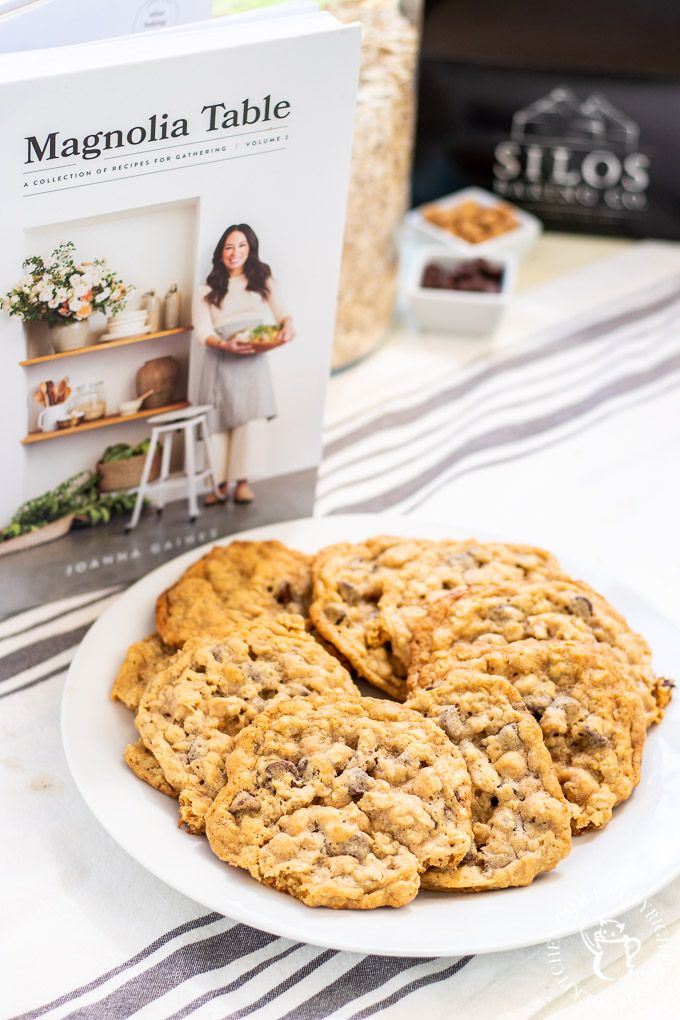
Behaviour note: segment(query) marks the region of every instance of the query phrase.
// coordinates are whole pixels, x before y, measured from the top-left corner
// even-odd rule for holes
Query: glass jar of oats
[[[102,381],[77,386],[71,405],[71,409],[82,411],[83,421],[94,421],[106,415],[106,395],[104,385]]]
[[[395,304],[398,267],[397,232],[408,204],[415,118],[416,80],[422,0],[335,0],[325,8],[345,23],[359,21],[362,25],[362,54],[344,243],[333,354],[333,368],[345,367],[370,352],[381,341],[389,325]]]

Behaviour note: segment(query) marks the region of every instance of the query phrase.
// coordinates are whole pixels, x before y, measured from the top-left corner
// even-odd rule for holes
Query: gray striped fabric
[[[606,308],[506,352],[483,356],[435,379],[424,369],[421,380],[412,376],[377,400],[374,393],[328,425],[318,493],[318,512],[328,514],[352,511],[412,511],[464,474],[492,470],[498,464],[533,456],[537,451],[560,444],[596,423],[680,386],[680,282],[668,279],[653,291],[631,296],[626,308]],[[471,957],[442,960],[353,955],[293,943],[187,906],[185,916],[132,954],[111,952],[115,965],[79,987],[61,989],[59,996],[19,1015],[26,1018],[76,1017],[91,1020],[128,1017],[283,1017],[294,1020],[405,1015],[401,1009],[420,1008],[428,1015],[428,1003],[456,1000],[456,983]],[[114,588],[43,606],[0,622],[0,697],[17,706],[40,684],[60,686],[76,646],[91,623],[119,596]],[[36,720],[42,727],[56,726],[56,720]]]

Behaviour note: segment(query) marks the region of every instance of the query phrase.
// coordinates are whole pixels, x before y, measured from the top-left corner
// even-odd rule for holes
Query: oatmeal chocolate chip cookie
[[[177,792],[166,780],[162,769],[152,753],[144,745],[141,740],[129,744],[126,748],[123,756],[124,760],[135,776],[160,792],[177,799]]]
[[[249,871],[258,881],[289,893],[310,906],[365,909],[406,904],[417,894],[421,873],[429,866],[456,866],[471,845],[470,781],[461,755],[437,725],[400,705],[368,698],[321,703],[292,698],[271,706],[239,734],[227,762],[228,781],[207,814],[206,831],[212,850],[224,861]]]
[[[134,712],[138,709],[141,698],[151,677],[159,670],[164,668],[177,650],[165,644],[157,634],[153,634],[131,645],[128,649],[124,660],[118,672],[111,691],[111,698],[121,702]]]
[[[646,641],[631,629],[624,618],[599,594],[583,582],[562,578],[535,582],[482,587],[448,596],[433,605],[428,616],[421,621],[414,636],[408,682],[410,688],[426,684],[431,662],[442,656],[457,655],[457,649],[491,644],[500,646],[528,639],[596,642],[611,647],[618,659],[628,666],[644,705],[648,725],[661,719],[671,695],[672,683],[654,675],[651,663],[651,651]]]
[[[406,677],[410,659],[410,645],[414,629],[425,615],[430,604],[453,589],[473,584],[536,579],[559,572],[559,564],[549,553],[526,546],[449,541],[418,540],[382,536],[360,543],[331,546],[321,551],[314,562],[314,599],[309,613],[317,630],[348,659],[362,677],[401,701],[407,694]]]
[[[188,569],[178,582],[159,597],[156,606],[156,627],[163,641],[177,647],[201,632],[216,632],[226,627],[233,627],[245,618],[252,619],[262,615],[274,615],[284,612],[306,614],[311,593],[311,558],[276,541],[253,542],[235,541],[226,546],[217,546]]]
[[[206,810],[226,780],[224,762],[237,733],[273,700],[284,695],[306,697],[315,694],[330,698],[340,693],[346,699],[360,696],[345,669],[306,633],[302,617],[284,614],[279,617],[246,623],[239,632],[200,636],[188,640],[166,668],[153,677],[142,699],[135,723],[144,743],[157,759],[169,784],[179,792],[179,823],[192,832],[202,832]]]
[[[472,783],[473,844],[458,867],[432,868],[421,879],[424,888],[474,891],[528,885],[540,873],[550,870],[569,853],[571,845],[570,811],[561,790],[539,725],[527,710],[517,691],[504,679],[475,672],[460,672],[434,689],[415,692],[405,704],[437,722],[463,755]]]
[[[644,710],[635,686],[628,673],[608,647],[576,642],[527,640],[504,646],[480,648],[468,646],[466,656],[456,659],[438,659],[428,671],[429,684],[435,688],[463,669],[474,669],[507,679],[517,690],[529,711],[539,723],[559,781],[571,811],[573,833],[602,828],[610,820],[614,806],[629,797],[639,781],[642,752],[646,735]]]

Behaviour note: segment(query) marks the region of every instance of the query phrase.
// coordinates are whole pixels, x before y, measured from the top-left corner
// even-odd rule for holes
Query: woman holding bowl
[[[274,325],[279,327],[272,340],[277,347],[294,339],[293,322],[282,301],[268,265],[260,260],[258,237],[249,225],[242,223],[229,226],[223,233],[214,250],[211,270],[204,285],[195,292],[192,311],[195,335],[205,349],[196,402],[213,406],[214,461],[217,466],[219,487],[223,499],[228,498],[230,485],[235,482],[234,499],[237,503],[251,502],[254,496],[248,480],[253,459],[252,422],[274,418],[277,412],[267,357],[261,347],[247,338],[248,331],[257,326]],[[208,506],[218,500],[209,494],[205,501]]]

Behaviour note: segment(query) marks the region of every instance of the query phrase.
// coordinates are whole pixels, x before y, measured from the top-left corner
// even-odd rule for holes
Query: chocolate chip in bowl
[[[503,275],[503,268],[501,264],[480,258],[461,262],[452,267],[435,260],[428,262],[424,268],[421,280],[421,287],[435,289],[454,290],[484,293],[500,293],[502,289]]]
[[[467,258],[438,247],[425,247],[416,252],[407,293],[409,304],[420,329],[437,332],[460,334],[487,334],[495,330],[515,288],[516,260],[512,255],[503,254],[493,258]]]

